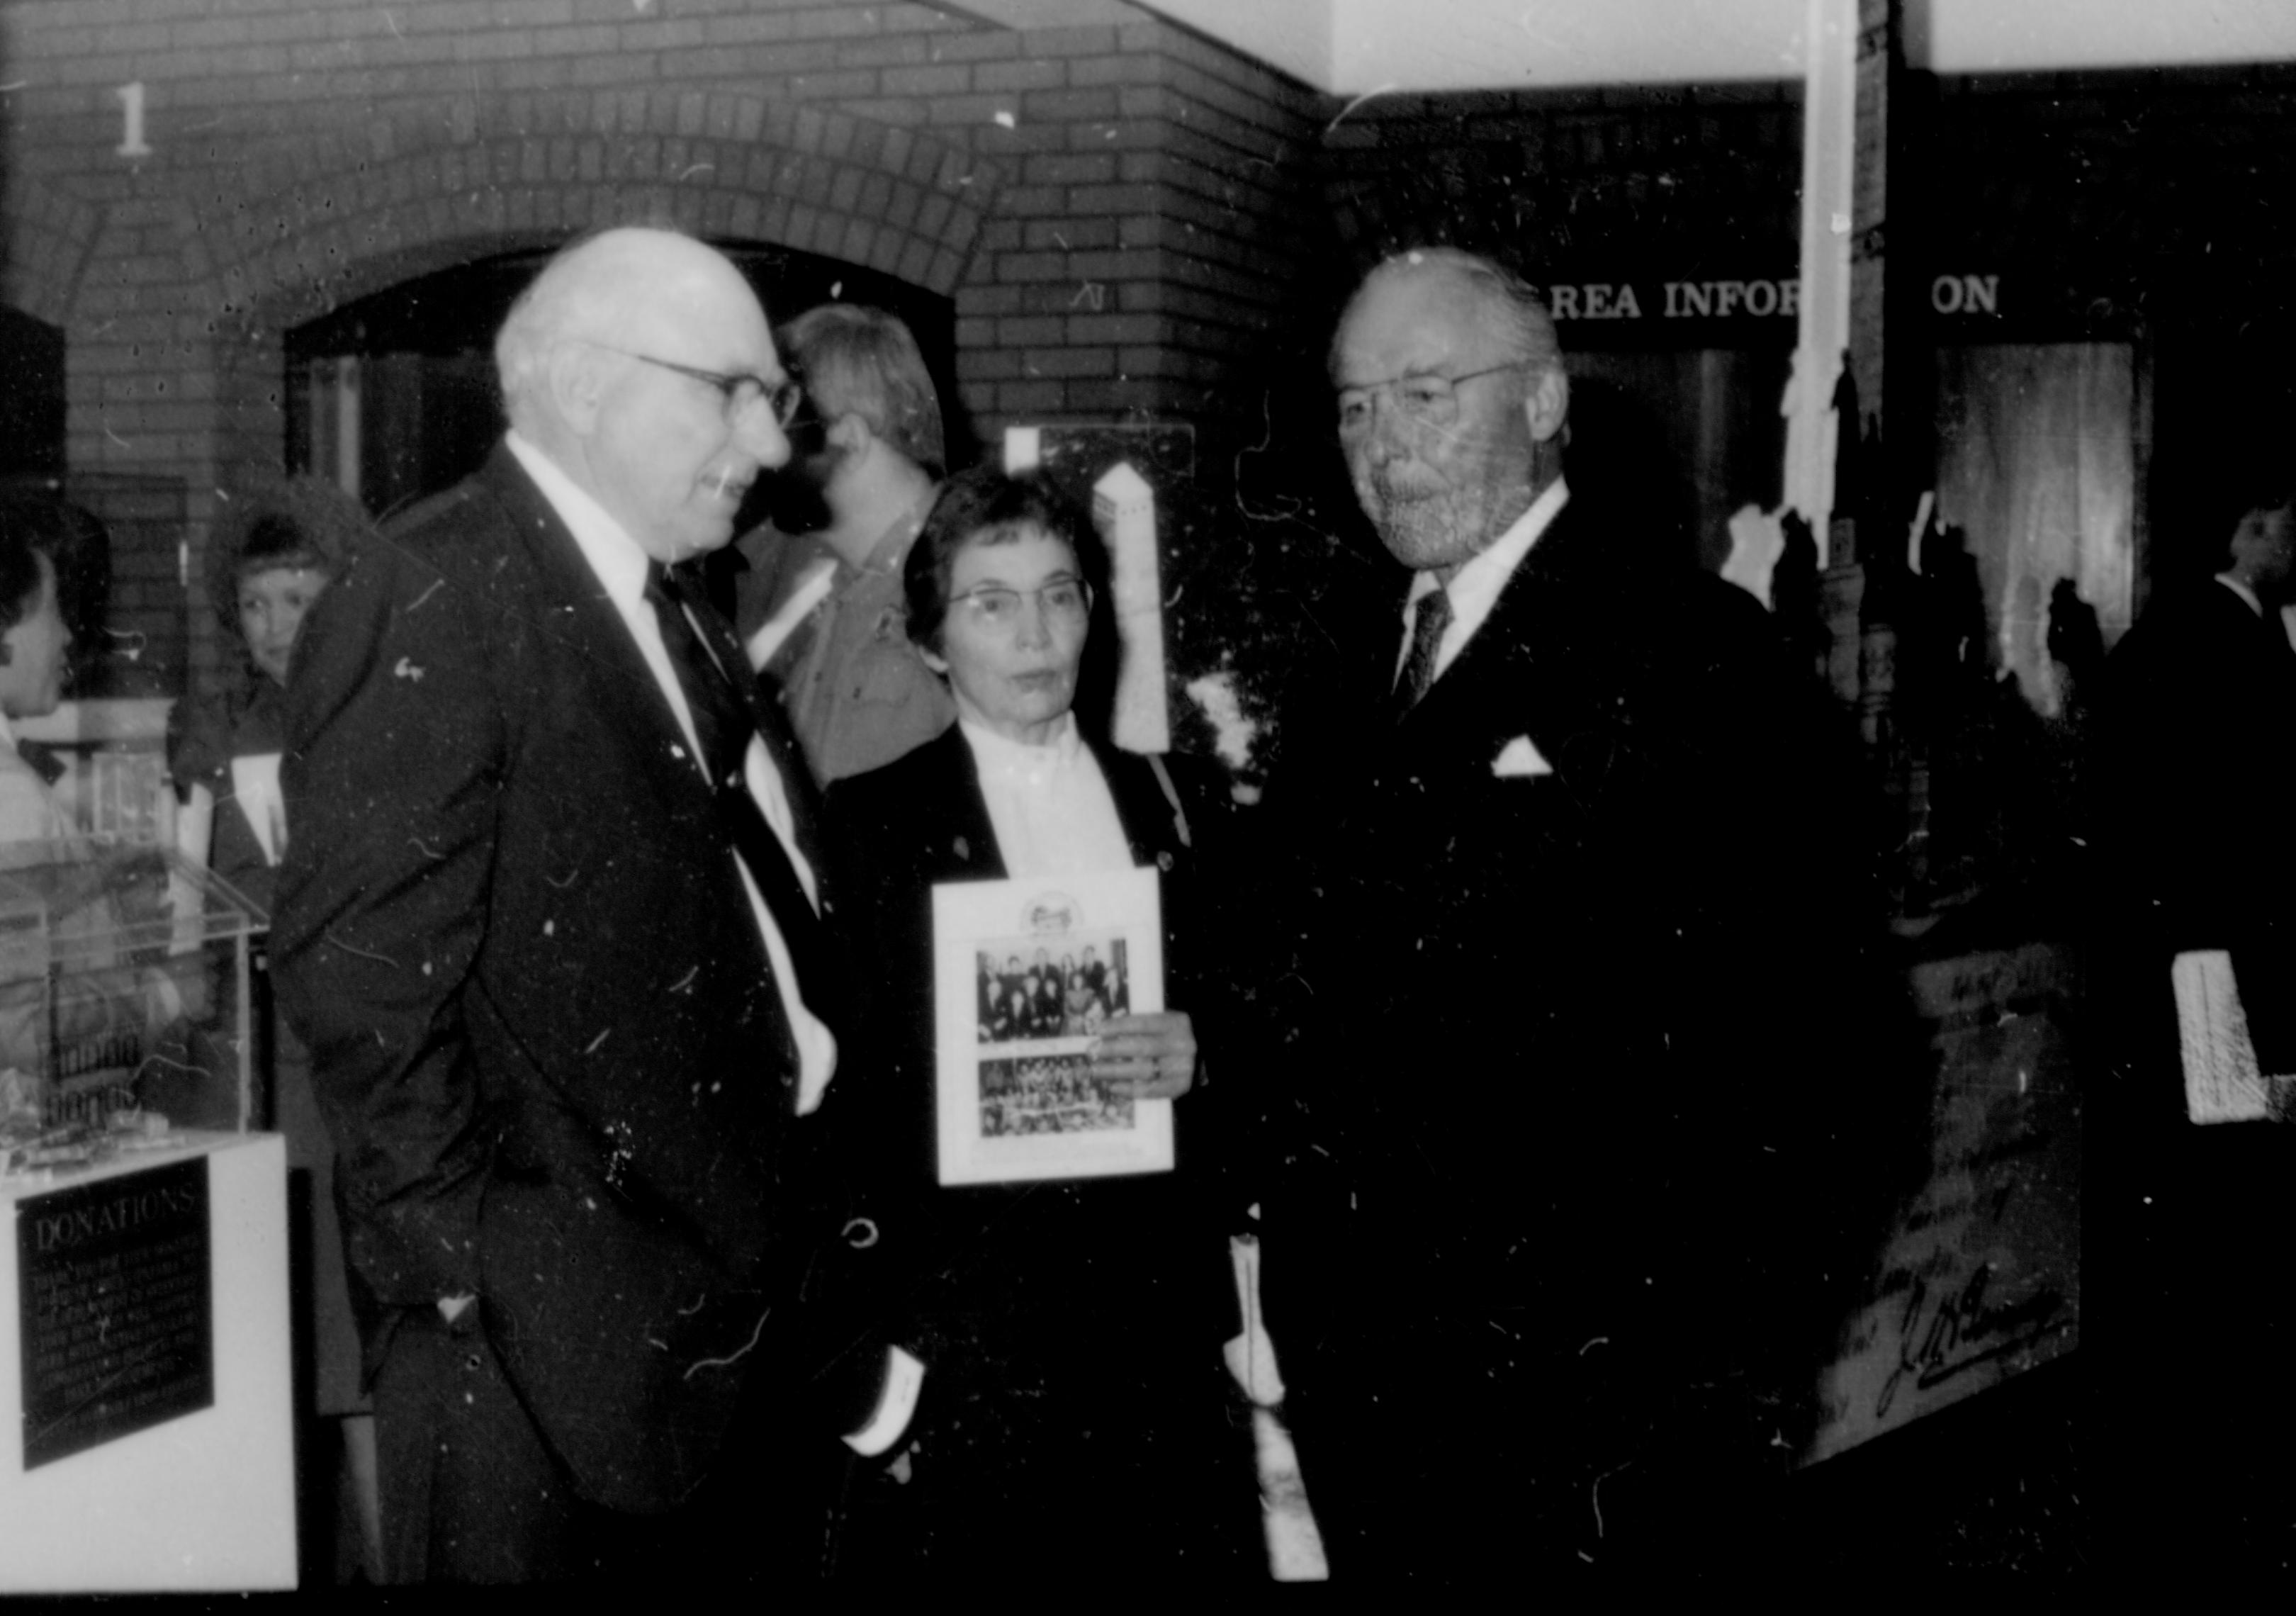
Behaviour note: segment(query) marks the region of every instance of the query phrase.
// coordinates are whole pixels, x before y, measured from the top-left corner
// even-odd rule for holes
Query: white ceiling
[[[1149,10],[1224,41],[1318,88],[1338,94],[1799,78],[1810,0],[964,0],[948,7],[1015,27],[1126,21]],[[2290,0],[1906,0],[1907,56],[1911,66],[1951,73],[2296,59],[2296,4]]]

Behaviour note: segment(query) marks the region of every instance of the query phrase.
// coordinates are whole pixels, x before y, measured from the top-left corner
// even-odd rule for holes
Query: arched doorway
[[[492,357],[493,340],[512,301],[552,253],[537,249],[481,258],[399,283],[294,327],[286,333],[287,467],[330,476],[379,516],[451,485],[476,468],[501,433],[503,420]],[[823,256],[750,242],[714,242],[742,269],[776,324],[818,303],[833,300],[873,304],[900,315],[915,334],[946,406],[955,413],[954,301],[885,274]],[[952,461],[970,459],[970,443],[960,421],[950,421]],[[753,502],[770,498],[769,479],[750,496]],[[744,528],[763,513],[744,511]]]

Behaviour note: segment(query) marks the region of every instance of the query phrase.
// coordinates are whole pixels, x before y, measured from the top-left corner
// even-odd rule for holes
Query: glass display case
[[[249,941],[264,923],[252,905],[222,881],[162,844],[78,841],[0,844],[0,1177],[48,1176],[174,1140],[187,1130],[238,1134],[263,1125]]]

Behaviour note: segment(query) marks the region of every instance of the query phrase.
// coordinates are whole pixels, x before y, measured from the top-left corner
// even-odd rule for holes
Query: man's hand
[[[1103,1025],[1093,1052],[1091,1076],[1138,1099],[1169,1099],[1186,1093],[1194,1084],[1200,1058],[1190,1018],[1185,1011],[1117,1016]]]

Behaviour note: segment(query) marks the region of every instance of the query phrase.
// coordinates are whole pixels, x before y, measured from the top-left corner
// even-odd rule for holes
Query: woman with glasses
[[[1046,483],[980,468],[950,480],[906,561],[907,633],[953,694],[959,723],[894,764],[833,784],[825,814],[838,854],[834,906],[856,956],[855,980],[878,984],[857,1021],[868,1041],[841,1070],[825,1109],[854,1216],[867,1231],[885,1308],[877,1324],[927,1366],[916,1414],[900,1446],[854,1468],[836,1528],[833,1575],[859,1579],[974,1574],[1000,1579],[1159,1575],[1203,1580],[1251,1574],[1262,1561],[1249,1430],[1231,1423],[1221,1342],[1237,1333],[1224,1219],[1209,1185],[1216,1145],[1189,1011],[1106,1018],[1087,1076],[1099,1099],[1174,1098],[1177,1167],[1173,1172],[1066,1182],[939,1187],[936,1171],[931,902],[937,882],[1064,875],[1145,865],[1161,871],[1169,1004],[1191,1005],[1191,962],[1208,984],[1193,878],[1205,808],[1190,817],[1168,767],[1106,746],[1076,707],[1094,618],[1103,559],[1086,519]]]

